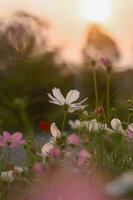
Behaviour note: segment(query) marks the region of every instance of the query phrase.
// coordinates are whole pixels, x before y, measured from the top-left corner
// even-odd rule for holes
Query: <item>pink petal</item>
[[[49,151],[49,154],[54,157],[58,157],[60,154],[60,149],[57,147],[55,147]]]
[[[11,134],[7,131],[3,131],[3,135],[6,140],[10,140],[11,138]]]
[[[15,142],[13,143],[20,141],[21,140],[23,135],[21,134],[23,133],[15,132],[12,136],[12,142]]]
[[[133,138],[133,131],[129,130],[127,131],[127,135],[129,138]]]
[[[42,163],[38,162],[36,162],[33,167],[33,170],[37,173],[42,173],[43,171],[43,167]]]
[[[80,142],[80,137],[75,134],[72,134],[68,136],[67,139],[67,143],[70,144],[78,145]]]
[[[79,153],[79,157],[78,162],[80,166],[84,165],[84,164],[87,160],[91,158],[91,154],[84,149],[82,149]]]

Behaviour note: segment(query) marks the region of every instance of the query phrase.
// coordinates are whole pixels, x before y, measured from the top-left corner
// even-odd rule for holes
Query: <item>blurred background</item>
[[[111,87],[111,100],[112,106],[117,106],[118,110],[118,114],[124,118],[127,110],[127,100],[132,98],[133,94],[133,23],[132,19],[133,1],[129,0],[81,0],[31,0],[5,0],[0,2],[0,130],[4,129],[12,131],[31,131],[33,128],[39,131],[39,124],[42,120],[48,123],[55,121],[59,123],[63,113],[55,106],[49,104],[47,94],[54,87],[59,87],[65,95],[71,89],[79,89],[83,97],[88,97],[88,102],[90,107],[94,107],[94,90],[92,76],[93,68],[90,63],[90,58],[97,60],[102,57],[109,57],[113,63],[113,70],[111,78],[112,82]],[[106,72],[104,68],[98,66],[97,70],[98,86],[101,105],[104,105],[105,88]]]

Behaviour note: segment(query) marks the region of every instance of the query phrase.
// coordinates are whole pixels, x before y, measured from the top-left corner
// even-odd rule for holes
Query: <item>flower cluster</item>
[[[59,163],[70,170],[75,169],[81,171],[85,169],[90,170],[91,166],[95,168],[104,168],[110,172],[114,173],[119,173],[126,169],[132,169],[132,165],[133,159],[132,160],[133,150],[132,146],[133,140],[133,123],[126,122],[126,123],[121,122],[120,119],[112,117],[111,119],[106,118],[106,114],[102,106],[95,108],[93,111],[85,110],[86,106],[81,104],[87,100],[85,99],[79,103],[75,103],[80,97],[79,91],[75,90],[70,90],[66,96],[66,99],[62,94],[60,89],[54,88],[52,91],[53,96],[49,93],[50,102],[61,107],[65,110],[61,128],[58,128],[55,122],[50,124],[43,121],[40,122],[39,127],[43,130],[50,131],[50,139],[41,146],[37,146],[37,145],[33,138],[28,138],[25,140],[22,133],[16,132],[12,134],[6,131],[3,131],[0,137],[1,162],[0,169],[0,176],[1,184],[5,185],[5,183],[12,184],[12,182],[25,180],[28,174],[40,175],[44,172],[48,162],[51,163]],[[14,150],[18,149],[23,149],[26,154],[26,166],[16,165],[11,157]],[[107,188],[107,193],[117,193],[117,192],[113,184],[109,184]],[[64,129],[66,123],[72,128],[64,131]],[[65,117],[68,112],[70,117],[67,122]],[[73,120],[73,116],[77,116],[76,120]],[[121,165],[125,167],[120,168]]]

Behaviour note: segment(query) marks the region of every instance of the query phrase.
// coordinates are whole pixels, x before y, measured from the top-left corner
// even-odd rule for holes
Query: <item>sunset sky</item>
[[[93,21],[93,18],[95,18],[97,22],[104,26],[105,30],[111,34],[117,41],[119,47],[123,56],[122,61],[125,65],[128,63],[133,63],[133,19],[132,21],[133,15],[133,0],[0,0],[0,10],[1,16],[5,16],[17,10],[22,10],[29,11],[33,14],[35,14],[45,19],[46,18],[52,22],[52,28],[51,37],[53,42],[59,44],[66,45],[67,47],[64,53],[66,57],[72,58],[70,59],[76,60],[79,54],[78,48],[83,41],[83,37],[85,33],[86,28],[89,23]],[[99,6],[99,9],[96,7]]]

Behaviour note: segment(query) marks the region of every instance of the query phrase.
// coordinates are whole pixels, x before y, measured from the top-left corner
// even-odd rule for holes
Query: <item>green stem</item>
[[[98,95],[97,81],[96,75],[96,71],[94,69],[93,72],[93,76],[94,86],[95,96],[96,104],[96,108],[97,108],[99,104]]]
[[[10,163],[12,151],[10,147],[8,145],[7,150],[7,152],[5,157],[5,161],[9,161]]]
[[[107,77],[106,90],[106,100],[107,114],[107,118],[109,116],[110,108],[110,73],[107,73]]]
[[[65,111],[64,114],[62,126],[62,132],[63,134],[65,123],[66,119],[67,111]]]

